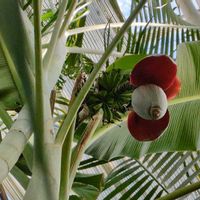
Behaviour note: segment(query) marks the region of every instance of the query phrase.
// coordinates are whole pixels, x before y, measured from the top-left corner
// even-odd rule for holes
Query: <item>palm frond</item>
[[[200,167],[200,156],[199,152],[177,152],[173,153],[169,152],[167,153],[160,153],[148,155],[139,160],[135,160],[130,158],[120,158],[110,161],[97,160],[93,158],[88,158],[82,161],[78,171],[86,173],[91,172],[95,173],[96,172],[100,173],[101,172],[105,174],[105,186],[98,199],[110,200],[108,199],[140,199],[153,200],[164,195],[174,191],[189,184],[199,181]],[[200,197],[200,193],[196,190],[195,197]],[[188,198],[192,197],[194,194],[190,194]]]

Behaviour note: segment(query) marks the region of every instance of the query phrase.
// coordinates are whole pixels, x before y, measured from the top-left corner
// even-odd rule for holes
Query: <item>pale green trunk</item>
[[[40,166],[36,163],[33,168],[33,174],[24,198],[26,200],[58,200],[59,198],[60,178],[61,158],[61,147],[57,145],[51,144],[46,144],[44,148],[44,152],[46,167],[45,171],[43,171]]]

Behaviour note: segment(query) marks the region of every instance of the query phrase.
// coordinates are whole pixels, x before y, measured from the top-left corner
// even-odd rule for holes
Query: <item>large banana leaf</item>
[[[110,159],[119,156],[129,156],[133,158],[138,158],[144,155],[157,152],[172,151],[197,150],[200,148],[200,97],[199,93],[200,87],[200,52],[199,41],[194,43],[184,43],[179,46],[177,53],[178,75],[180,77],[182,85],[182,89],[180,95],[174,100],[170,102],[169,110],[170,114],[170,121],[169,126],[160,138],[153,142],[139,142],[134,139],[130,134],[127,128],[126,121],[122,122],[119,126],[114,126],[105,133],[105,135],[100,138],[93,144],[87,149],[87,153],[97,158],[102,159]]]

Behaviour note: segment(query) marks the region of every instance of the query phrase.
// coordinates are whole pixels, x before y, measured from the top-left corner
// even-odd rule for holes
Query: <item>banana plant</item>
[[[55,22],[50,23],[50,38],[45,53],[42,48],[43,40],[42,41],[41,9],[42,1],[32,1],[33,15],[33,25],[29,20],[23,11],[20,2],[12,0],[8,1],[1,1],[1,13],[0,20],[2,24],[0,34],[2,62],[1,66],[8,78],[4,80],[5,86],[1,89],[8,93],[2,100],[2,119],[7,126],[9,130],[0,145],[1,156],[1,181],[6,177],[17,161],[24,149],[26,144],[32,133],[34,138],[33,147],[33,159],[31,160],[25,156],[31,172],[31,178],[26,189],[24,199],[69,199],[70,192],[75,178],[77,168],[81,159],[86,146],[101,120],[103,112],[99,111],[92,117],[73,151],[72,150],[72,145],[77,112],[100,70],[119,40],[127,30],[146,1],[141,1],[132,13],[112,42],[107,48],[103,56],[95,66],[85,84],[80,88],[78,78],[75,84],[71,99],[69,103],[67,115],[63,118],[58,131],[55,133],[50,103],[52,91],[60,75],[65,59],[67,52],[65,44],[68,36],[68,29],[70,24],[83,4],[83,1],[70,1],[64,0],[60,2]],[[20,110],[16,120],[13,122],[6,110]],[[12,37],[15,32],[15,38]]]
[[[0,177],[1,183],[6,177],[10,178],[9,171],[25,190],[24,199],[86,199],[91,200],[99,198],[105,199],[118,198],[124,199],[141,197],[142,193],[153,185],[152,189],[144,198],[159,198],[163,195],[169,194],[162,199],[172,199],[189,193],[199,188],[199,182],[186,186],[197,177],[199,172],[198,162],[199,154],[185,153],[175,153],[171,158],[171,153],[159,154],[164,151],[172,151],[199,150],[198,131],[199,75],[199,43],[186,43],[179,45],[177,52],[174,41],[175,37],[177,43],[199,39],[199,32],[198,27],[191,25],[175,15],[169,3],[165,1],[132,1],[132,9],[129,17],[124,23],[85,27],[85,17],[87,13],[87,6],[92,2],[73,0],[63,0],[55,5],[49,0],[50,9],[45,10],[42,6],[43,1],[25,1],[3,0],[0,3],[0,72],[2,76],[0,91],[0,116],[7,129],[6,134],[2,134],[2,141],[0,145]],[[130,106],[131,93],[134,88],[129,85],[129,74],[135,64],[149,54],[158,54],[156,53],[167,54],[177,59],[178,73],[182,83],[182,89],[180,95],[174,100],[169,102],[171,117],[170,124],[163,136],[154,142],[139,142],[134,140],[128,132],[126,123],[118,120],[126,120],[126,112]],[[106,28],[121,27],[112,41],[108,37],[100,59],[96,64],[84,54],[93,52],[81,48],[84,32]],[[93,157],[91,166],[123,156],[127,156],[135,159],[126,159],[108,174],[104,183],[102,172],[95,175],[81,172],[81,168],[88,168],[81,161],[85,151]],[[54,95],[62,90],[65,81],[64,76],[71,74],[76,78],[70,99],[60,96],[59,98]],[[106,62],[110,55],[121,56],[127,53],[139,55],[129,55],[117,60],[109,66],[110,62]],[[174,192],[170,190],[182,176],[187,176],[185,182],[179,185],[180,189]],[[173,182],[167,182],[179,166],[185,167]],[[75,64],[87,72],[86,79],[84,73],[75,70]],[[5,199],[4,185],[0,186],[1,198]],[[119,48],[125,52],[113,52],[118,43],[122,46]],[[145,155],[146,154],[159,153],[152,157],[146,156],[142,161],[138,159]],[[129,29],[135,19],[137,22],[134,29]],[[123,42],[127,38],[126,48],[123,48]],[[156,165],[152,165],[158,157],[160,160]],[[173,166],[171,170],[167,171],[170,162]],[[106,71],[100,72],[106,63]],[[196,171],[193,173],[188,172],[191,168]],[[193,161],[185,161],[189,156]],[[154,38],[160,38],[157,43]],[[95,164],[94,158],[99,159]],[[164,169],[159,170],[162,164]],[[178,160],[176,164],[174,157]],[[76,53],[75,56],[69,53]],[[127,179],[124,183],[122,179]]]

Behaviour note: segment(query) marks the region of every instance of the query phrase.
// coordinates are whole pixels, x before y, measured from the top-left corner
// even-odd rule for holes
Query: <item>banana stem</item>
[[[181,197],[185,195],[195,191],[199,189],[200,189],[200,182],[197,182],[192,184],[179,189],[169,194],[168,194],[165,196],[159,198],[156,200],[173,200]]]
[[[75,127],[76,123],[76,119],[75,119],[72,124],[65,140],[62,147],[62,158],[61,163],[62,161],[61,168],[60,189],[60,195],[59,193],[60,200],[64,200],[69,198],[70,190],[71,189],[69,183],[70,173],[70,169],[72,150],[72,146],[74,135]],[[81,73],[76,79],[72,93],[70,102],[69,106],[69,110],[70,108],[75,99],[76,95],[81,88],[80,89],[81,85],[80,83],[83,81],[83,74]],[[61,126],[62,128],[62,125]]]

